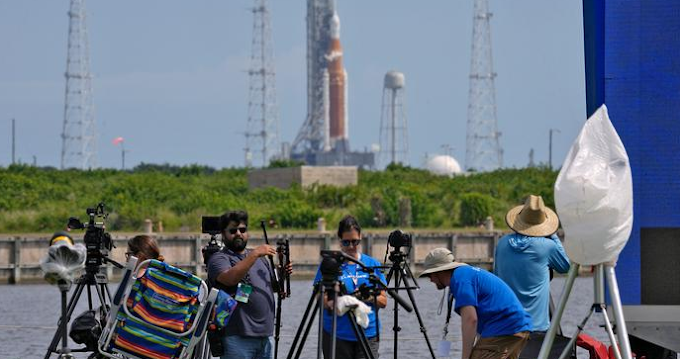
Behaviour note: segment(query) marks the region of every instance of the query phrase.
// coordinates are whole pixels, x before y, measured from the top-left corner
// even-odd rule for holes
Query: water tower
[[[385,167],[391,163],[408,164],[408,142],[407,121],[405,111],[405,79],[404,74],[396,71],[388,71],[384,78],[384,85],[382,101],[382,106],[380,130],[380,142],[379,165]]]

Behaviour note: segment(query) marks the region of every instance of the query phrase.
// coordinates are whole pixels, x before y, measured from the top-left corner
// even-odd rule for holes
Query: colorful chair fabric
[[[137,258],[132,257],[128,263],[125,275],[115,295],[105,328],[99,341],[99,352],[110,358],[168,359],[189,358],[195,346],[204,336],[208,320],[217,299],[217,290],[213,289],[209,292],[204,281],[190,273],[156,260],[147,260],[136,267]]]

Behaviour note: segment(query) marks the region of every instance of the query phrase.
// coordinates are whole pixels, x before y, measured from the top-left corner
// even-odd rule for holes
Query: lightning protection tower
[[[273,56],[270,12],[266,0],[255,0],[252,10],[253,16],[253,33],[251,59],[251,66],[248,73],[250,78],[248,112],[248,120],[246,136],[245,157],[245,165],[250,168],[254,165],[265,167],[277,153],[279,146],[279,125],[275,83],[275,73]]]
[[[403,73],[393,71],[389,71],[384,78],[380,131],[380,145],[379,162],[382,166],[386,166],[391,163],[395,163],[408,164],[408,143],[407,120],[405,112],[405,78]]]
[[[474,11],[470,79],[467,128],[466,149],[466,170],[489,171],[497,169],[502,166],[502,152],[499,141],[500,133],[497,128],[495,92],[494,80],[497,74],[493,71],[490,25],[492,13],[488,10],[488,0],[474,0]]]
[[[62,135],[61,168],[75,168],[86,169],[96,167],[96,132],[92,96],[91,75],[89,65],[89,47],[86,21],[85,0],[70,0],[69,19],[69,25],[66,78],[64,117]]]

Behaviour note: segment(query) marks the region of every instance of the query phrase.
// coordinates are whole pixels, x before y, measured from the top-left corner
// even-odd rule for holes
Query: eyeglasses
[[[353,246],[357,246],[359,245],[361,241],[360,239],[350,240],[343,240],[345,239],[341,240],[341,245],[345,247],[347,247],[351,245]]]
[[[228,232],[232,235],[236,234],[237,231],[241,233],[242,234],[247,232],[247,227],[236,227],[234,228],[230,228],[229,227]]]

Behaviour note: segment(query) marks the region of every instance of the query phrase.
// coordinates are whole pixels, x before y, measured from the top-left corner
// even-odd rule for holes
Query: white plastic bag
[[[47,281],[52,284],[56,284],[61,280],[72,283],[80,268],[84,268],[87,255],[87,250],[85,246],[81,244],[77,244],[73,245],[60,241],[48,248],[48,253],[41,259],[40,264],[42,270]]]
[[[621,251],[628,241],[633,222],[633,201],[631,169],[626,151],[608,116],[607,109],[604,104],[588,119],[571,148],[556,181],[554,191],[556,208],[565,233],[564,247],[571,261],[583,265],[592,265],[616,262]]]

